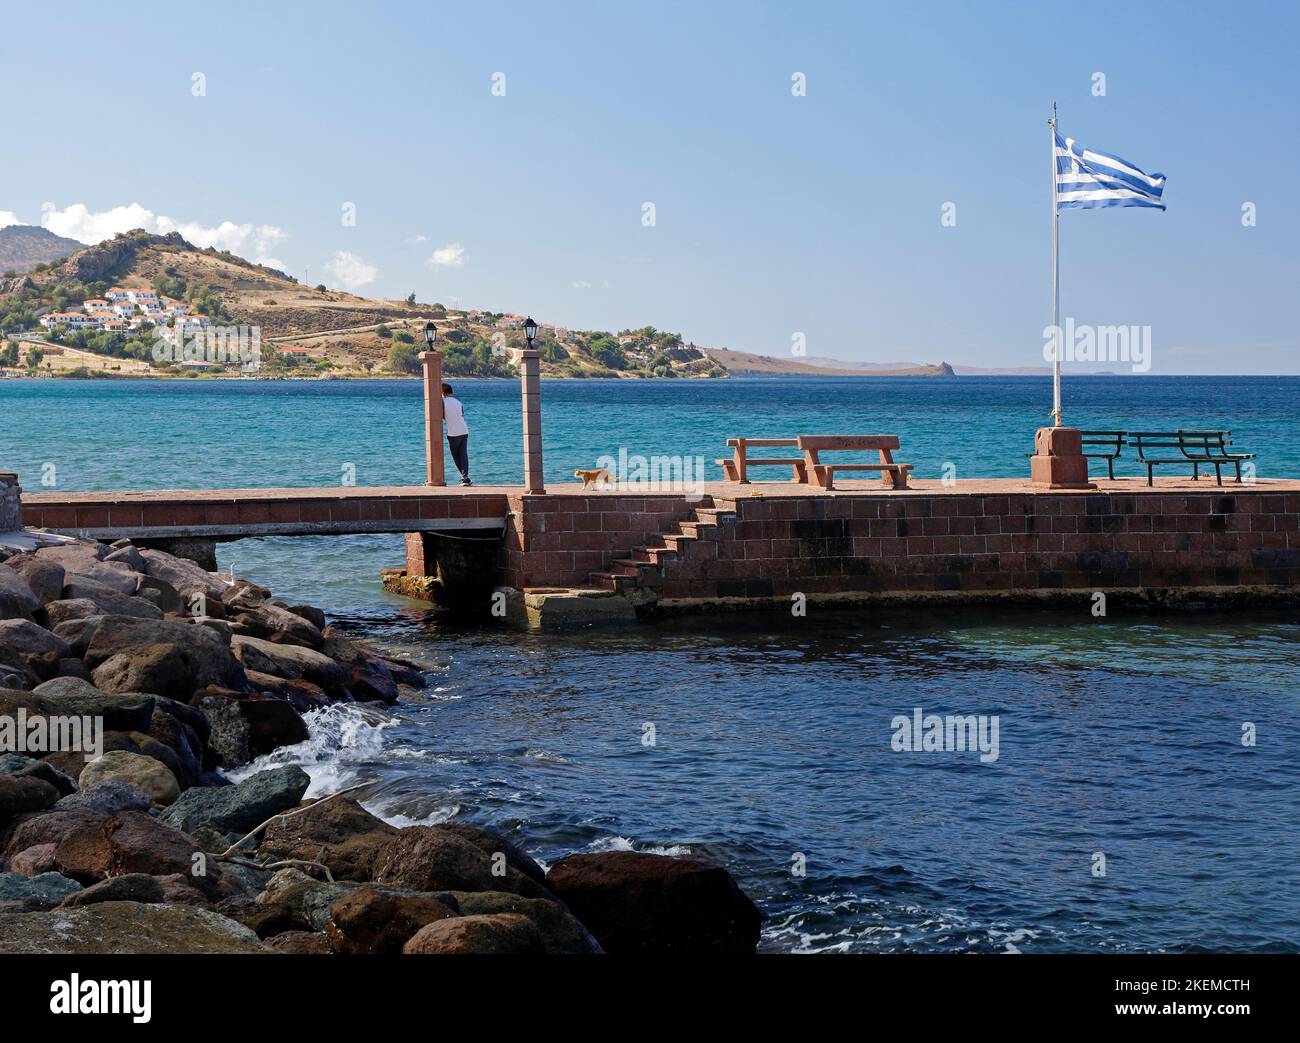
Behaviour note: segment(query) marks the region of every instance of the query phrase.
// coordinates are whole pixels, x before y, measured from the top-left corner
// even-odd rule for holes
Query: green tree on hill
[[[393,344],[389,352],[386,366],[388,370],[396,373],[415,374],[421,371],[422,365],[419,355],[413,345],[403,344]]]

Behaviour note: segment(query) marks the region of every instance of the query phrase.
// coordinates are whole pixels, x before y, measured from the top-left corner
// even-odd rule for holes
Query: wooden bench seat
[[[908,489],[908,475],[913,469],[913,464],[894,462],[891,451],[900,448],[899,437],[892,435],[869,435],[865,436],[798,436],[797,445],[804,452],[807,472],[812,475],[814,484],[826,490],[834,490],[834,476],[837,471],[879,471],[883,480],[895,489]],[[879,463],[822,463],[820,453],[835,451],[878,451],[880,458]]]
[[[801,457],[784,458],[768,457],[753,457],[748,454],[751,447],[759,448],[797,446],[797,438],[746,438],[728,438],[727,444],[733,448],[733,458],[714,461],[723,468],[727,480],[741,484],[749,484],[748,468],[752,466],[792,466],[794,482],[807,483],[806,461]]]

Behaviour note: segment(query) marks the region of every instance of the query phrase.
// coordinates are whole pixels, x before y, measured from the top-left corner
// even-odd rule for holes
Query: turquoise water
[[[319,792],[370,779],[369,807],[401,824],[459,819],[502,828],[543,861],[574,850],[627,849],[700,853],[726,863],[767,915],[763,948],[784,951],[1300,951],[1300,623],[1294,610],[1172,616],[1041,612],[824,612],[703,617],[557,636],[456,628],[379,587],[378,568],[403,560],[400,536],[244,540],[219,547],[220,564],[326,610],[336,626],[424,663],[434,684],[428,701],[381,713],[338,706],[312,716],[312,739],[275,757],[305,764]],[[416,383],[101,383],[0,382],[0,462],[34,490],[51,463],[60,489],[334,484],[350,462],[361,485],[421,481],[421,401]],[[1025,473],[1023,454],[1050,398],[1047,382],[1030,378],[544,384],[547,476],[559,480],[602,453],[718,456],[726,436],[867,430],[898,433],[919,474],[935,476],[948,460],[966,477]],[[1095,427],[1226,426],[1259,458],[1261,477],[1300,475],[1300,379],[1095,378],[1066,381],[1067,420]],[[463,382],[477,480],[517,481],[520,433],[516,384]],[[965,754],[911,754],[891,750],[891,721],[919,707],[928,713],[998,716],[1001,753],[992,765]],[[1256,745],[1242,745],[1243,724],[1255,728]],[[643,744],[646,723],[655,725],[656,745]]]
[[[35,492],[52,464],[58,488],[70,490],[335,485],[353,464],[358,485],[421,484],[424,474],[422,397],[417,381],[317,382],[110,381],[0,381],[0,464],[19,473],[23,486]],[[632,454],[704,457],[709,478],[722,478],[713,460],[726,454],[726,437],[826,433],[898,433],[903,439],[899,459],[915,464],[917,476],[940,477],[945,463],[953,463],[958,478],[1023,475],[1035,428],[1046,423],[1052,394],[1045,378],[1015,378],[668,381],[556,381],[543,383],[543,428],[547,480],[571,482],[574,468],[591,466],[600,455]],[[1064,386],[1065,418],[1078,426],[1148,430],[1179,427],[1233,429],[1239,448],[1258,453],[1258,476],[1300,476],[1300,378],[1095,377],[1067,379]],[[472,474],[478,483],[521,481],[520,388],[512,381],[455,381],[471,430]]]

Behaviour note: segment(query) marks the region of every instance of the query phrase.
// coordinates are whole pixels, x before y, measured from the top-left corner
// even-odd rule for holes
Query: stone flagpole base
[[[1096,484],[1089,482],[1087,460],[1082,454],[1082,435],[1078,429],[1067,427],[1047,427],[1036,430],[1034,455],[1030,459],[1032,485],[1049,489],[1097,489]]]

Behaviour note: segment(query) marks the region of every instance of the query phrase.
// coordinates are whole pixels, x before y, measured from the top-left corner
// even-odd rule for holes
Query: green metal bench
[[[1105,459],[1107,463],[1108,479],[1114,480],[1113,462],[1119,457],[1126,442],[1126,433],[1122,431],[1081,430],[1081,439],[1084,451],[1082,455],[1091,459]],[[1089,449],[1096,450],[1089,453]]]
[[[1231,431],[1191,430],[1179,430],[1171,432],[1131,432],[1127,434],[1128,441],[1135,449],[1137,462],[1146,466],[1148,473],[1147,486],[1153,485],[1153,470],[1155,466],[1175,464],[1181,465],[1192,464],[1193,480],[1198,480],[1201,466],[1214,466],[1217,484],[1222,486],[1221,469],[1224,464],[1234,464],[1237,484],[1241,484],[1241,463],[1255,458],[1255,454],[1229,453]],[[1176,455],[1168,451],[1177,450]]]

